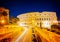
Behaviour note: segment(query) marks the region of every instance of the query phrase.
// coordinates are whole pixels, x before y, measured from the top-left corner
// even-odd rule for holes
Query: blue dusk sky
[[[60,1],[58,0],[0,0],[0,7],[4,7],[9,9],[10,11],[10,18],[12,16],[16,17],[17,15],[29,12],[41,12],[45,11],[56,12],[57,14],[58,20],[60,20]]]

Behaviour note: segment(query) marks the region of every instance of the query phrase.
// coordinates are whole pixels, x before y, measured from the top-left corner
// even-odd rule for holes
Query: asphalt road
[[[60,42],[60,35],[53,33],[44,29],[37,28],[33,27],[35,28],[28,28],[24,35],[20,38],[23,38],[18,41],[19,42]]]
[[[6,39],[2,39],[7,41],[0,41],[1,42],[60,42],[60,35],[54,33],[46,30],[47,29],[36,28],[38,27],[35,27],[31,28],[24,28],[24,29],[23,33],[20,28],[18,29],[14,28],[13,30],[11,29],[8,30],[12,30],[12,34],[10,33],[6,35],[8,36],[5,35],[4,37],[9,37],[7,38],[11,37],[11,40],[9,39],[10,40]],[[1,36],[0,40],[2,38]],[[1,34],[1,33],[0,32],[0,34]]]

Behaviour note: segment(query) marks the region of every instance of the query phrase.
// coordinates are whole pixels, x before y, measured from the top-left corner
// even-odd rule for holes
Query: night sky
[[[56,12],[58,17],[58,20],[60,20],[60,1],[58,0],[53,1],[55,0],[0,0],[0,7],[4,7],[9,9],[10,11],[10,17],[13,16],[15,17],[20,14],[30,12],[38,12],[49,11]]]

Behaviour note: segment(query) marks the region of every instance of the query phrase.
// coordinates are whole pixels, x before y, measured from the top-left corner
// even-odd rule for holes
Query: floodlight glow
[[[58,23],[58,21],[53,21],[54,23]]]
[[[41,27],[50,28],[51,24],[50,26],[49,21],[44,21],[42,25],[43,26]]]
[[[1,20],[1,23],[4,24],[5,24],[5,20]]]
[[[19,24],[20,26],[24,26],[26,25],[22,22],[20,22]]]

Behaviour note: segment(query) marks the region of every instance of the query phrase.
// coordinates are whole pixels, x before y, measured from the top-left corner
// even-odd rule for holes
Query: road
[[[7,26],[3,27],[5,28],[0,28],[0,42],[8,42],[16,40],[14,39],[16,38],[20,35],[21,35],[24,30],[25,29],[16,25],[9,25]]]
[[[33,27],[33,28],[24,28],[24,30],[21,29],[20,27],[18,28],[18,27],[10,28],[8,30],[7,29],[5,33],[3,32],[0,33],[0,35],[2,35],[2,36],[0,36],[0,40],[3,40],[3,41],[0,41],[0,42],[60,42],[60,35],[57,34],[46,30],[46,29],[42,29],[37,27]],[[7,41],[4,41],[4,40],[7,40]],[[8,38],[8,39],[5,39]],[[2,31],[2,30],[1,31]],[[9,30],[9,31],[8,30]],[[8,32],[7,31],[8,31]],[[4,35],[3,34],[4,34]]]
[[[45,29],[35,28],[36,34],[39,35],[40,39],[41,37],[42,42],[60,42],[60,35],[57,34],[46,30]]]
[[[28,28],[27,32],[25,32],[25,34],[21,37],[23,38],[18,41],[20,42],[60,42],[60,35],[53,33],[44,29],[37,28],[33,27],[35,28]]]
[[[19,38],[16,38],[15,42],[19,42],[24,38],[22,38],[28,30],[27,29],[26,27],[25,29],[21,35],[19,36],[17,37]]]
[[[28,28],[27,32],[25,32],[25,33],[20,40],[17,41],[20,42],[42,42],[42,38],[44,41],[48,41],[44,38],[40,37],[39,33],[38,35],[34,28]],[[18,36],[18,38],[19,38],[19,37]]]

